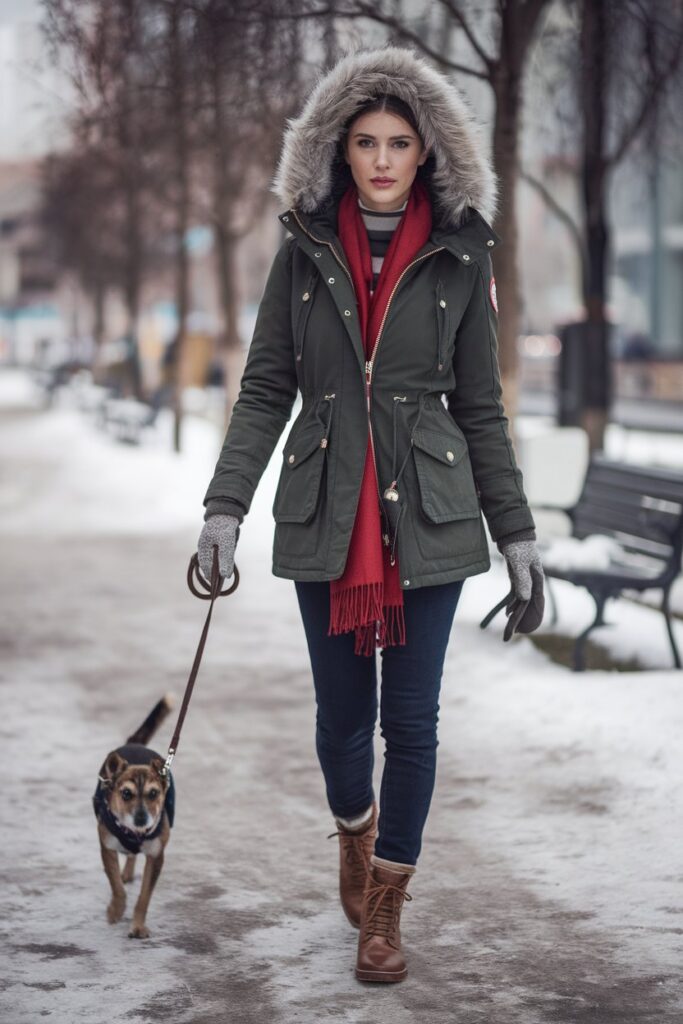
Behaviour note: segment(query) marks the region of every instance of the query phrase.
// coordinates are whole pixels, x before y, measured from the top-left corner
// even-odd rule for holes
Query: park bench
[[[130,444],[139,444],[143,430],[151,427],[155,424],[160,408],[159,404],[149,404],[133,398],[111,398],[106,400],[103,407],[105,424],[107,428],[112,428],[114,435],[119,441]]]
[[[588,590],[595,602],[596,612],[594,619],[575,640],[573,654],[573,669],[580,672],[584,667],[584,648],[588,635],[597,626],[608,625],[602,616],[607,598],[619,598],[624,591],[662,590],[660,609],[664,617],[676,667],[681,669],[681,660],[671,623],[670,592],[673,583],[680,573],[683,544],[683,472],[661,467],[652,468],[610,460],[599,451],[590,459],[579,498],[574,505],[565,507],[549,504],[535,504],[533,508],[563,512],[570,519],[572,536],[579,539],[600,535],[612,538],[613,542],[608,564],[603,566],[553,566],[551,557],[544,565],[548,596],[552,607],[552,625],[557,622],[557,606],[550,579],[561,579]],[[503,599],[480,624],[482,629],[505,604]],[[541,559],[549,547],[539,542]]]

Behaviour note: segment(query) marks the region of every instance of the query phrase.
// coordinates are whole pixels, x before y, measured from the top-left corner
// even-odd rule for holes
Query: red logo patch
[[[492,276],[490,283],[490,297],[491,303],[496,313],[498,313],[497,296],[495,277]]]

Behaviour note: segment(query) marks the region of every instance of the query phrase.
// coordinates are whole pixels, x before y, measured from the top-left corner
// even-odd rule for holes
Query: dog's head
[[[107,802],[111,811],[126,828],[142,834],[153,830],[162,814],[169,784],[168,777],[161,774],[164,763],[161,757],[154,757],[148,765],[131,764],[114,750],[106,757],[99,774],[100,780],[105,790]]]

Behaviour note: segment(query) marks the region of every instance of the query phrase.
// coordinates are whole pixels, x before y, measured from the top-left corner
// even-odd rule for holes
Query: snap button
[[[304,301],[308,301],[310,298],[310,294],[307,290],[302,296],[302,300]]]
[[[294,462],[295,460],[295,456],[294,454],[290,454],[288,458],[288,461],[290,464]]]
[[[322,254],[319,250],[318,252],[314,252],[314,256],[317,258],[321,257]]]
[[[463,257],[462,257],[464,261],[468,261],[470,260],[470,256],[467,254],[463,254]]]
[[[328,283],[333,284],[335,283],[335,279],[334,277],[330,277],[329,279],[328,277]]]
[[[454,459],[454,454],[452,451],[448,450],[446,453],[448,460],[452,462]]]
[[[282,219],[284,222],[288,222],[289,218],[288,216],[283,216]]]
[[[443,299],[441,299],[439,304],[443,308],[447,307],[446,306],[446,301]]]
[[[404,585],[408,586],[410,584],[410,580],[408,579],[404,579],[403,581]]]
[[[494,245],[494,241],[493,239],[489,239],[488,241],[487,239],[487,244],[489,247]]]
[[[344,315],[347,316],[351,316],[351,311],[347,309],[345,310],[344,311]]]

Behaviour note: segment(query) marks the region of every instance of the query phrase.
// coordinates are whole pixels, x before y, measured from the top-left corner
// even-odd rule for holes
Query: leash
[[[202,658],[216,598],[232,594],[239,584],[239,574],[236,564],[233,569],[234,581],[228,589],[221,590],[223,579],[219,572],[218,557],[218,546],[214,544],[211,583],[207,582],[200,572],[198,554],[194,554],[190,560],[187,572],[187,581],[190,591],[201,600],[209,600],[210,604],[186,687],[176,725],[169,747],[165,763],[161,771],[161,776],[166,776],[176,753],[180,735]],[[197,583],[205,592],[201,592],[195,584],[195,575]]]

